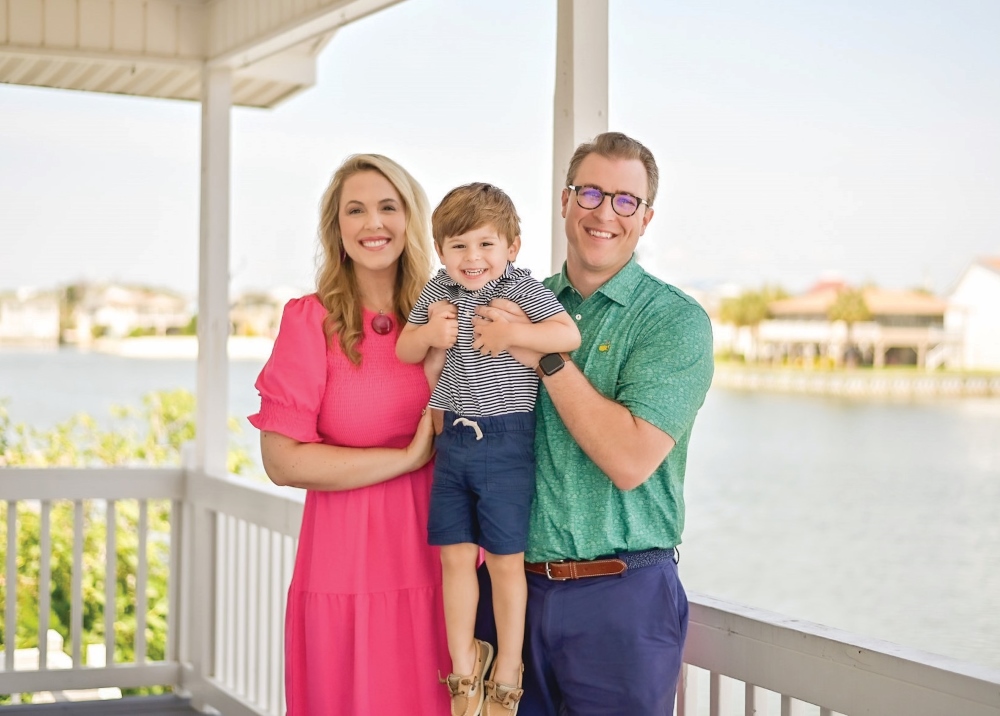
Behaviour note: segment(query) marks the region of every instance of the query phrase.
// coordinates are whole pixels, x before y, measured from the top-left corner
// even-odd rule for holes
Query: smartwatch
[[[561,353],[550,353],[542,356],[535,370],[539,377],[542,378],[546,376],[550,376],[562,369],[569,359],[568,355]]]

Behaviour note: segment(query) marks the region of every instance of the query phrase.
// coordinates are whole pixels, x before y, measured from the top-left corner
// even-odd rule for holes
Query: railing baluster
[[[694,668],[685,663],[682,665],[680,677],[678,681],[677,700],[677,716],[698,716],[697,680],[697,676]]]
[[[7,531],[6,573],[5,635],[5,671],[10,672],[14,671],[14,654],[16,639],[17,565],[17,502],[9,499],[6,503]]]
[[[141,664],[146,662],[146,638],[145,634],[148,608],[147,601],[148,558],[147,542],[148,520],[148,500],[139,500],[137,556],[136,592],[135,598],[136,604],[136,627],[134,648],[135,652],[135,662]]]
[[[215,637],[215,665],[214,672],[217,679],[223,683],[227,683],[227,672],[225,666],[225,615],[227,611],[225,603],[227,593],[226,586],[226,580],[223,565],[227,565],[227,546],[226,517],[221,513],[216,513],[215,525],[216,541],[216,562],[222,571],[218,571],[213,576],[218,586],[215,599],[215,613],[216,617],[214,621]]]
[[[82,584],[83,578],[84,516],[84,505],[82,500],[74,500],[73,539],[73,564],[71,576],[71,598],[70,629],[72,645],[72,656],[74,670],[82,667],[83,613]]]
[[[720,707],[722,683],[721,682],[721,675],[714,671],[709,673],[709,716],[720,716]]]
[[[282,544],[283,551],[282,556],[282,563],[281,580],[282,592],[286,594],[291,580],[291,576],[294,565],[295,550],[297,546],[296,540],[290,537],[282,537]],[[285,661],[285,650],[282,648],[277,650],[279,657],[279,673],[284,675]],[[279,682],[279,704],[284,704],[285,700],[285,682],[283,678]],[[285,612],[287,608],[286,602],[282,600],[281,621],[284,623]]]
[[[181,549],[183,522],[183,514],[182,503],[178,500],[172,500],[170,507],[170,524],[167,625],[165,659],[169,662],[178,659],[180,635],[179,630],[180,622],[177,616],[179,612],[179,601],[181,574]]]
[[[235,663],[236,659],[235,648],[236,620],[234,607],[236,590],[236,546],[237,518],[226,515],[227,548],[226,553],[226,579],[225,618],[226,622],[225,629],[226,636],[225,651],[226,685],[235,690],[236,680]]]
[[[257,527],[257,542],[260,547],[257,562],[259,566],[257,573],[257,590],[260,595],[260,601],[257,606],[257,622],[261,631],[257,636],[257,665],[257,687],[256,702],[265,710],[269,710],[268,688],[270,684],[270,673],[266,664],[270,657],[271,635],[271,590],[268,580],[271,574],[270,566],[271,552],[271,531],[265,527]]]
[[[257,687],[259,683],[259,672],[257,655],[260,649],[258,638],[259,620],[260,616],[258,608],[259,576],[259,570],[257,565],[259,558],[259,528],[255,525],[248,523],[247,546],[247,633],[245,662],[246,676],[246,697],[252,703],[258,703]]]
[[[744,708],[744,716],[756,716],[757,712],[758,690],[756,686],[747,682],[745,685]]]
[[[39,670],[48,670],[48,632],[50,620],[51,604],[51,500],[41,500],[40,523],[38,600],[39,602],[38,639],[39,658],[38,665]]]
[[[806,703],[787,695],[782,694],[781,699],[781,716],[799,716],[805,713],[806,707]]]
[[[283,628],[282,607],[284,603],[282,595],[282,553],[285,536],[280,533],[271,533],[270,576],[270,590],[272,607],[269,611],[270,652],[269,657],[269,690],[271,713],[281,713],[283,705],[283,679],[282,656],[285,647],[282,640]]]
[[[230,609],[235,611],[234,618],[235,625],[234,632],[234,656],[235,688],[237,693],[245,697],[248,691],[246,679],[248,613],[247,608],[247,594],[249,587],[247,576],[248,530],[247,522],[239,518],[236,522],[235,567],[235,586],[234,603],[230,605]]]
[[[116,537],[116,500],[107,500],[106,507],[106,550],[105,583],[104,625],[105,631],[105,665],[110,666],[114,665],[116,601],[117,572]]]

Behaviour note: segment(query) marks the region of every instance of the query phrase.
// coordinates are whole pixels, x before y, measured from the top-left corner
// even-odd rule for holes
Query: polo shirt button
[[[582,316],[581,314],[577,314],[576,313],[575,318],[577,321],[582,320]]]

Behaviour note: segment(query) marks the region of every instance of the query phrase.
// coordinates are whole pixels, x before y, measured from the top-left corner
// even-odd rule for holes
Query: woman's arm
[[[327,491],[348,490],[379,483],[415,470],[427,463],[433,452],[433,429],[430,412],[426,411],[420,421],[411,443],[405,448],[353,448],[313,443],[303,443],[276,432],[262,431],[260,441],[264,468],[269,478],[277,485]]]

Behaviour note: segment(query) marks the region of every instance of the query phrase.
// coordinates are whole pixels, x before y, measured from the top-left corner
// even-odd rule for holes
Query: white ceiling
[[[227,66],[233,69],[233,104],[267,108],[315,83],[315,58],[338,28],[403,0],[0,0],[0,83],[200,101],[202,68]]]

